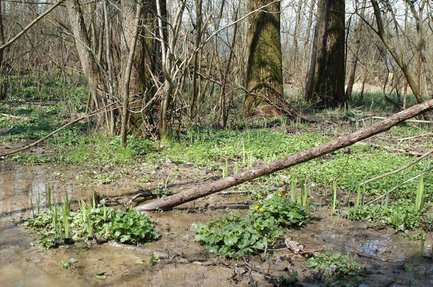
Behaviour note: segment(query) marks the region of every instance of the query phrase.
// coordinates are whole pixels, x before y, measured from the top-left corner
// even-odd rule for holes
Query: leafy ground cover
[[[248,214],[244,215],[237,213],[232,213],[220,219],[214,220],[207,225],[199,224],[193,224],[192,229],[197,233],[196,240],[204,244],[209,251],[213,253],[219,253],[226,257],[237,257],[251,254],[260,250],[264,250],[273,246],[284,234],[284,228],[300,227],[308,222],[309,215],[308,212],[295,203],[286,198],[272,194],[261,200],[251,206]]]
[[[34,215],[34,217],[25,221],[25,226],[37,232],[39,236],[38,241],[41,247],[46,248],[55,247],[61,244],[68,244],[80,240],[96,239],[100,241],[115,240],[122,243],[135,244],[155,240],[161,235],[155,231],[153,222],[144,214],[131,209],[125,211],[118,209],[110,208],[103,205],[97,205],[94,203],[90,208],[82,201],[78,210],[72,211],[68,200],[65,200],[64,205],[60,207],[54,206],[43,212]]]
[[[352,259],[347,256],[342,254],[339,252],[324,252],[322,253],[317,253],[312,257],[308,260],[308,267],[313,271],[314,275],[322,279],[324,279],[328,286],[355,286],[356,282],[360,282],[362,279],[362,275],[366,268],[358,264]]]
[[[342,111],[337,117],[335,112],[324,111],[318,116],[330,118],[332,123],[326,123],[322,128],[297,122],[289,123],[281,120],[256,122],[248,126],[226,130],[207,128],[191,128],[179,136],[170,140],[167,146],[160,148],[158,142],[131,137],[126,148],[121,147],[119,138],[92,132],[91,123],[81,123],[63,131],[46,142],[45,146],[47,151],[42,153],[24,153],[14,156],[15,160],[22,163],[62,162],[69,164],[85,164],[89,166],[127,166],[137,162],[145,161],[156,164],[169,160],[177,164],[191,164],[197,167],[206,167],[224,176],[307,149],[328,141],[339,134],[338,123],[343,123],[345,130],[352,130],[360,126],[344,122],[344,117],[348,112]],[[362,206],[349,213],[350,217],[357,220],[364,219],[385,222],[394,226],[405,218],[409,218],[416,196],[417,180],[408,181],[423,171],[428,171],[432,160],[426,159],[401,172],[370,183],[361,187],[361,183],[378,175],[388,172],[414,161],[414,156],[405,155],[367,145],[356,145],[350,148],[294,167],[286,171],[257,180],[256,184],[244,186],[254,192],[280,189],[292,185],[313,187],[310,197],[317,202],[330,205],[332,185],[336,184],[338,191],[337,196],[340,208],[354,203],[361,192],[362,203],[366,203],[394,189],[387,197],[387,212],[375,212],[376,206]],[[19,103],[1,103],[0,112],[14,117],[0,117],[0,142],[6,144],[21,141],[29,141],[42,137],[68,120],[61,103],[54,105],[42,105]],[[400,125],[375,140],[379,146],[395,142],[397,147],[407,148],[411,146],[411,140],[401,142],[401,138],[405,139],[430,132],[429,127],[409,125]],[[431,206],[433,182],[432,172],[427,172],[424,177],[426,210]],[[432,144],[426,137],[416,142],[420,149],[429,148]],[[408,216],[400,220],[391,214],[400,214],[402,208],[407,210]],[[111,175],[101,174],[97,181],[106,182]],[[363,118],[362,113],[356,112],[355,117]],[[420,224],[408,223],[411,228]]]

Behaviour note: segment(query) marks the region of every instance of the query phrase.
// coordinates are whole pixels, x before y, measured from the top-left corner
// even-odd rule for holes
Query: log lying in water
[[[393,115],[366,128],[360,129],[352,133],[340,137],[332,141],[305,151],[299,152],[282,159],[274,161],[270,163],[258,166],[250,170],[244,171],[232,176],[220,179],[212,183],[206,183],[186,191],[170,196],[145,203],[136,207],[136,209],[141,211],[152,210],[166,210],[187,202],[212,194],[257,178],[266,175],[276,172],[327,154],[351,145],[357,142],[388,130],[399,123],[421,114],[429,110],[433,109],[433,100],[429,100]]]

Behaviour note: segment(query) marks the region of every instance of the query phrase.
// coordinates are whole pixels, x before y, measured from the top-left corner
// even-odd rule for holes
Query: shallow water
[[[110,186],[92,187],[88,189],[81,187],[77,178],[79,170],[68,167],[47,165],[27,166],[16,165],[10,162],[0,161],[0,286],[147,286],[232,286],[228,279],[231,272],[230,268],[210,265],[202,266],[200,261],[208,259],[200,255],[204,249],[194,241],[194,237],[190,230],[191,224],[201,218],[205,221],[210,220],[210,215],[205,214],[199,218],[197,214],[172,212],[150,214],[156,222],[158,230],[163,230],[163,238],[156,242],[150,243],[138,248],[110,243],[88,247],[83,241],[72,246],[64,246],[54,250],[42,251],[35,245],[36,237],[19,226],[20,218],[32,215],[36,210],[36,200],[40,197],[42,210],[47,203],[48,188],[50,189],[53,203],[62,203],[66,192],[71,200],[83,198],[87,199],[94,190],[115,194],[121,193],[120,189],[109,190]],[[150,259],[155,254],[163,254],[164,261],[151,266]],[[62,268],[62,261],[66,262],[73,257],[74,264],[68,269]],[[197,259],[197,263],[188,263]]]
[[[96,190],[111,195],[119,195],[130,187],[122,187],[117,183],[101,186],[92,185],[82,186],[82,174],[87,171],[77,167],[48,165],[24,166],[5,161],[0,161],[0,286],[203,286],[246,286],[253,281],[259,286],[271,286],[261,274],[248,272],[242,268],[244,261],[228,261],[220,258],[209,256],[199,244],[194,241],[194,235],[190,229],[192,222],[204,222],[226,214],[227,210],[204,211],[193,213],[177,211],[149,214],[156,223],[158,231],[163,235],[160,240],[137,247],[109,243],[89,246],[83,241],[70,246],[64,246],[54,250],[42,251],[35,244],[36,238],[18,225],[21,216],[32,216],[39,193],[42,207],[46,204],[47,190],[51,190],[53,202],[61,203],[66,192],[71,200],[85,199]],[[320,220],[314,220],[302,229],[289,231],[293,239],[305,245],[306,250],[337,250],[350,256],[367,266],[368,272],[364,282],[359,286],[433,286],[433,266],[431,258],[423,258],[420,254],[420,242],[411,241],[392,230],[365,223],[355,222],[329,215],[328,211],[316,212]],[[301,286],[324,286],[312,279],[305,267],[306,258],[298,256],[290,259],[262,261],[258,258],[253,259],[252,264],[277,277],[281,274],[287,274],[288,270],[297,271]],[[196,206],[215,205],[216,195],[210,199],[194,202]],[[74,261],[69,268],[62,268],[62,262]],[[155,256],[161,258],[152,265],[150,259]],[[223,203],[229,200],[226,196],[216,200]],[[129,179],[123,179],[123,184]]]

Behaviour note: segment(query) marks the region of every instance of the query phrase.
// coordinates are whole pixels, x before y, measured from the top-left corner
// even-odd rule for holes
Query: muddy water
[[[313,278],[306,268],[306,259],[298,255],[294,256],[283,250],[276,252],[272,258],[264,262],[257,257],[247,264],[254,267],[254,272],[245,268],[245,261],[228,261],[208,255],[194,240],[194,235],[190,229],[192,222],[206,222],[227,213],[227,210],[204,211],[192,213],[178,211],[149,214],[157,224],[157,229],[163,235],[160,240],[137,247],[126,246],[114,243],[99,245],[81,242],[69,247],[61,247],[55,250],[41,251],[34,243],[36,238],[17,225],[21,216],[30,216],[35,209],[35,204],[39,194],[42,205],[45,205],[47,191],[50,187],[54,202],[62,202],[65,192],[71,199],[88,198],[92,191],[104,189],[107,194],[118,195],[125,191],[115,184],[103,186],[82,185],[82,176],[85,170],[80,168],[47,165],[39,166],[22,166],[0,160],[0,286],[246,286],[256,284],[256,286],[272,286],[264,277],[287,275],[291,271],[296,271],[302,286],[324,286]],[[375,225],[350,221],[342,218],[331,216],[328,211],[315,213],[318,218],[302,229],[290,231],[291,238],[305,245],[306,250],[337,250],[353,257],[356,261],[366,265],[368,272],[364,281],[360,286],[433,286],[433,266],[430,258],[425,258],[420,255],[420,243],[403,237],[392,230]],[[205,201],[193,203],[199,206],[212,206],[213,202]],[[217,200],[221,203],[231,201],[226,196]]]
[[[45,165],[41,166],[23,166],[8,162],[0,161],[0,286],[231,286],[230,278],[231,269],[209,261],[207,255],[203,255],[203,248],[193,240],[194,236],[190,230],[191,224],[198,221],[206,222],[220,212],[200,215],[189,213],[172,212],[168,213],[154,213],[149,215],[157,222],[157,228],[163,235],[161,240],[138,247],[131,247],[113,243],[94,245],[82,242],[71,246],[45,251],[40,250],[35,243],[36,237],[19,226],[20,218],[32,215],[36,210],[36,200],[40,197],[42,209],[45,205],[48,188],[52,194],[53,202],[62,203],[66,192],[71,200],[86,198],[95,190],[111,195],[119,195],[123,190],[114,186],[90,186],[84,187],[80,185],[82,169],[78,168]],[[68,262],[73,263],[65,269],[63,265]],[[151,264],[151,257],[158,258]]]

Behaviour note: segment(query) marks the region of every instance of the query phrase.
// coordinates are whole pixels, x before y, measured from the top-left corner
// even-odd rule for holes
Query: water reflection
[[[0,215],[15,215],[20,216],[29,215],[29,211],[35,208],[39,196],[40,198],[41,209],[48,204],[47,196],[49,188],[52,194],[52,202],[61,202],[67,192],[68,196],[72,196],[73,190],[71,184],[65,183],[59,184],[59,182],[53,179],[53,173],[54,167],[46,166],[23,166],[8,162],[0,161]]]

